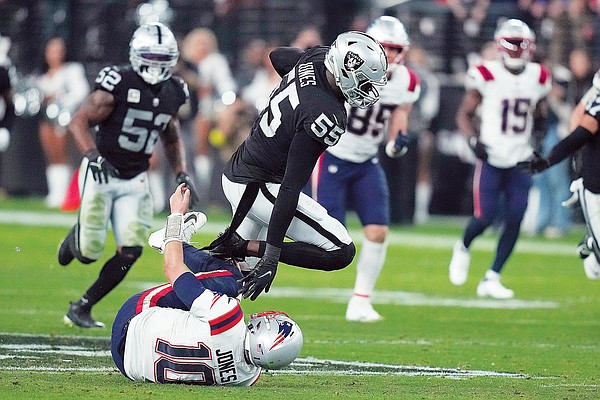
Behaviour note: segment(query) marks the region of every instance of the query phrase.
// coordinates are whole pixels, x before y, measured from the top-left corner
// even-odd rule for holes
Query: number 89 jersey
[[[479,110],[481,120],[480,141],[487,146],[488,158],[487,162],[491,165],[500,168],[507,168],[514,167],[518,162],[526,160],[532,155],[531,136],[533,129],[533,113],[539,101],[547,95],[551,88],[551,79],[549,71],[538,63],[529,62],[520,74],[513,74],[505,68],[501,61],[491,61],[471,67],[467,73],[466,84],[466,90],[475,89],[481,94],[482,100]]]
[[[147,84],[130,66],[124,67],[109,66],[101,70],[95,81],[95,90],[106,91],[114,96],[114,109],[109,117],[98,125],[96,136],[96,144],[99,151],[119,172],[121,178],[129,179],[148,169],[150,157],[159,135],[163,133],[171,119],[176,116],[180,106],[186,102],[189,96],[186,84],[179,77],[172,77],[166,81],[154,86]]]
[[[325,146],[334,146],[344,132],[347,118],[343,100],[335,96],[333,89],[328,82],[324,62],[327,47],[313,47],[302,54],[293,68],[283,78],[280,84],[270,95],[269,103],[254,123],[251,134],[239,148],[229,161],[225,171],[227,178],[238,183],[246,183],[256,181],[280,183],[285,171],[290,146],[295,134],[307,134]]]

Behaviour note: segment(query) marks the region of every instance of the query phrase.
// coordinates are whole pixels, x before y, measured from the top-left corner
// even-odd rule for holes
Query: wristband
[[[183,233],[183,214],[179,213],[171,213],[167,218],[165,233],[165,237],[163,243],[165,244],[172,241],[177,241],[181,242]]]

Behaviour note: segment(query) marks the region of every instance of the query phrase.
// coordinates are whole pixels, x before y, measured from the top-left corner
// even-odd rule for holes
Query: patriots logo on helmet
[[[280,322],[278,321],[279,328],[278,330],[278,334],[269,350],[270,351],[285,340],[288,337],[292,334],[293,325],[289,322],[288,321]]]
[[[351,51],[348,51],[344,59],[344,65],[347,70],[352,71],[358,69],[363,65],[365,61],[357,54]]]

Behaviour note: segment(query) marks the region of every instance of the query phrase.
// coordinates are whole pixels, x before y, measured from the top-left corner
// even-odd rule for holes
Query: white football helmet
[[[130,42],[130,61],[133,68],[143,79],[147,83],[154,85],[169,79],[177,62],[179,55],[176,39],[170,29],[160,22],[152,22],[141,26],[135,31]]]
[[[400,64],[403,60],[405,55],[408,50],[410,43],[404,24],[396,18],[391,16],[381,16],[373,21],[367,29],[366,33],[378,41],[384,48],[388,47],[396,49],[400,51],[393,61],[394,64]]]
[[[505,66],[511,69],[522,69],[532,58],[535,51],[535,35],[528,25],[522,21],[517,19],[509,19],[499,26],[496,31],[494,36],[496,44]]]
[[[384,50],[380,43],[365,33],[353,31],[340,34],[330,47],[325,58],[325,65],[328,71],[334,76],[336,84],[341,90],[349,105],[362,108],[369,107],[379,100],[379,93],[374,86],[383,86],[388,81],[386,76],[388,64]]]
[[[261,313],[252,314],[247,327],[248,331],[245,340],[245,349],[247,357],[252,364],[267,369],[280,369],[288,365],[295,360],[301,350],[303,343],[303,337],[302,332],[299,327],[286,313],[274,311],[266,311]]]

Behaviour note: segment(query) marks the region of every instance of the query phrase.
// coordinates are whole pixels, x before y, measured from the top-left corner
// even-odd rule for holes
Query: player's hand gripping
[[[240,280],[242,286],[239,293],[245,298],[249,297],[253,302],[264,290],[265,294],[269,291],[276,274],[280,251],[280,249],[274,246],[267,244],[264,254],[255,267],[250,273]]]
[[[104,183],[108,183],[109,176],[115,177],[119,174],[117,169],[113,166],[101,155],[97,149],[89,150],[85,155],[89,160],[88,168],[91,170],[93,178],[96,182],[100,184]]]
[[[544,158],[536,151],[534,151],[532,156],[529,160],[520,162],[517,163],[517,167],[523,169],[532,174],[541,172],[550,167],[549,162]]]
[[[183,184],[189,189],[190,193],[190,209],[199,204],[199,198],[195,190],[194,186],[190,177],[186,172],[180,172],[176,177],[176,182],[178,185]]]
[[[385,151],[389,158],[398,158],[406,154],[408,150],[408,146],[409,140],[408,136],[399,131],[399,133],[395,140],[391,141],[391,140],[386,144]]]

